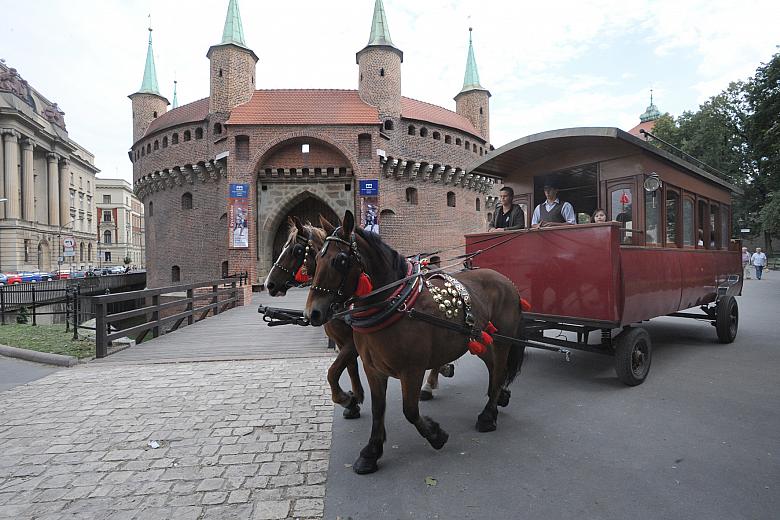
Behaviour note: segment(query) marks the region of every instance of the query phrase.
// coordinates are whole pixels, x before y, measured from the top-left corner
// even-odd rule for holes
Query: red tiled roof
[[[180,106],[163,114],[151,122],[145,134],[147,136],[159,130],[186,123],[201,121],[207,118],[209,111],[209,98],[204,98],[194,102]]]
[[[460,130],[478,136],[480,135],[478,131],[468,119],[456,113],[441,107],[432,104],[409,98],[401,97],[401,113],[402,117],[424,121],[441,125]]]
[[[359,124],[374,125],[380,122],[377,108],[366,103],[360,99],[357,90],[330,90],[310,89],[302,90],[280,89],[278,90],[256,90],[250,101],[233,109],[227,124],[236,125],[265,124],[271,125],[278,124],[308,125],[329,124]]]
[[[640,130],[644,130],[648,132],[652,132],[654,127],[657,120],[648,121],[642,122],[635,126],[635,127],[628,131],[628,133],[641,138],[645,138],[641,133],[640,135]]]

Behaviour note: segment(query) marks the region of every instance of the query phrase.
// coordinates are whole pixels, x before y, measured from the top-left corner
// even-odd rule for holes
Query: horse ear
[[[297,232],[302,235],[306,234],[302,223],[300,219],[296,216],[292,216],[293,225],[297,228]]]
[[[345,213],[342,223],[342,230],[346,237],[352,234],[354,230],[355,222],[354,216],[351,211],[347,210]]]
[[[322,215],[320,213],[319,217],[319,221],[321,226],[329,236],[332,234],[335,228],[335,226]]]

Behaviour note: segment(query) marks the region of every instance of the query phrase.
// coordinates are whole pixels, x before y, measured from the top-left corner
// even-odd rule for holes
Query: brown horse
[[[469,295],[461,300],[470,305],[469,320],[466,311],[447,321],[442,315],[443,305],[432,292],[432,285],[439,291],[449,290],[453,284],[446,286],[444,280],[432,279],[426,287],[416,285],[416,301],[406,300],[390,318],[393,322],[389,326],[365,333],[354,331],[355,344],[362,359],[372,396],[372,429],[369,441],[353,465],[353,470],[360,474],[376,472],[386,436],[384,420],[388,376],[398,378],[401,383],[404,416],[435,449],[441,449],[449,437],[436,421],[419,414],[420,386],[426,369],[438,367],[455,360],[465,353],[477,331],[494,330],[505,336],[519,337],[521,330],[521,312],[519,295],[511,281],[495,271],[480,268],[455,274],[455,286],[464,286]],[[374,234],[355,227],[354,215],[347,210],[341,225],[328,237],[318,256],[305,312],[312,325],[322,325],[347,305],[366,275],[376,288],[409,278],[410,268],[406,259]],[[502,391],[518,374],[522,363],[524,347],[498,337],[480,356],[487,364],[489,373],[488,400],[476,423],[479,432],[495,431],[500,397],[509,398]],[[352,316],[369,313],[375,306],[388,304],[382,295],[395,290],[391,289],[355,303]],[[423,315],[437,317],[440,323],[435,325],[419,317],[415,318],[407,305]],[[422,275],[414,283],[423,284]]]

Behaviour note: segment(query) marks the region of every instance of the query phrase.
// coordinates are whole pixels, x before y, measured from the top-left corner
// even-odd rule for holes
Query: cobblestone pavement
[[[302,359],[148,365],[102,366],[93,364],[60,371],[41,380],[0,393],[0,518],[27,519],[242,519],[323,518],[333,411],[325,377],[330,358],[319,357]],[[160,447],[152,448],[149,441],[157,441]]]

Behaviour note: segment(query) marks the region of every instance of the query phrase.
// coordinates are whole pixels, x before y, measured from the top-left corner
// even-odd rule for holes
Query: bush
[[[28,322],[28,313],[27,309],[23,305],[19,310],[16,316],[16,322],[19,324],[27,324]]]

